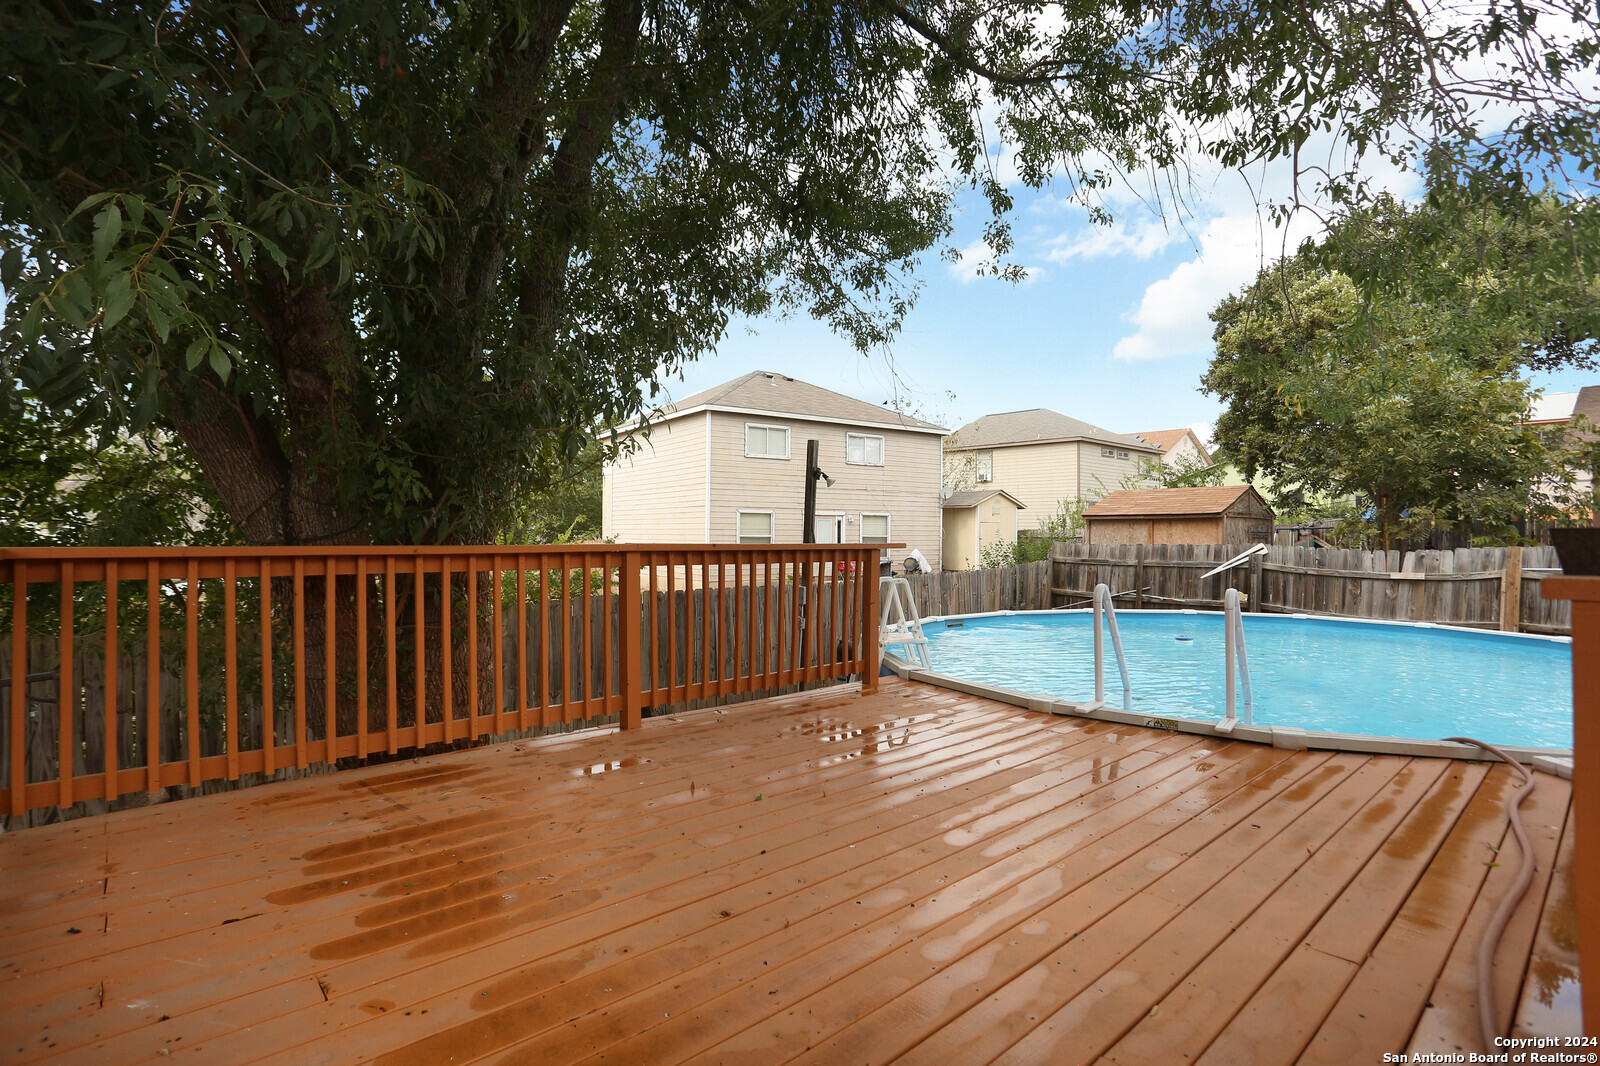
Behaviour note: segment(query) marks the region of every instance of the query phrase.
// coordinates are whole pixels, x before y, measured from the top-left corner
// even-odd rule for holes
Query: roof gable
[[[1191,427],[1157,431],[1143,431],[1128,435],[1145,442],[1157,448],[1164,453],[1169,453],[1186,437],[1190,438],[1198,452],[1208,466],[1214,461],[1210,452]]]
[[[957,449],[962,450],[1055,441],[1085,440],[1126,449],[1155,452],[1160,449],[1141,441],[1048,409],[1037,408],[986,415],[956,431]]]
[[[787,415],[845,423],[897,426],[912,430],[943,432],[942,427],[774,372],[756,371],[665,406],[649,421],[660,422],[701,409],[726,409]]]
[[[998,488],[957,491],[942,501],[942,507],[959,509],[977,506],[995,496],[1003,496],[1021,510],[1027,506],[1006,490]]]

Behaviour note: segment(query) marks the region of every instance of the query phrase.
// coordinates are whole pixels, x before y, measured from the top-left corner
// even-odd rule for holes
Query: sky
[[[964,251],[963,262],[949,265],[930,253],[918,271],[925,288],[892,349],[865,356],[810,318],[736,321],[716,353],[658,380],[674,400],[756,370],[775,371],[877,404],[901,397],[914,413],[952,429],[990,413],[1043,406],[1123,434],[1213,423],[1221,403],[1198,390],[1213,350],[1209,312],[1222,297],[1250,282],[1259,269],[1321,228],[1311,213],[1297,217],[1288,230],[1276,229],[1257,201],[1282,189],[1285,176],[1263,168],[1251,174],[1221,173],[1197,179],[1187,214],[1163,220],[1130,194],[1111,203],[1117,219],[1111,227],[1092,226],[1084,210],[1054,192],[1017,189],[1014,261],[1028,268],[1028,279],[1019,285],[975,275],[984,251],[979,237],[986,209],[975,196],[963,199],[952,245]],[[1600,376],[1571,371],[1537,377],[1533,384],[1548,391],[1574,391]],[[1416,196],[1415,180],[1390,172],[1384,183],[1399,196]]]

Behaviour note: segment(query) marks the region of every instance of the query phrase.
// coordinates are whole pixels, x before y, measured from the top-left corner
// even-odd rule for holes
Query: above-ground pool
[[[1570,641],[1422,626],[1248,614],[1243,617],[1257,724],[1343,733],[1423,739],[1470,736],[1493,744],[1561,748],[1573,745]],[[925,623],[934,672],[1054,699],[1085,702],[1094,696],[1092,613],[1078,611],[971,617]],[[1117,616],[1132,683],[1132,710],[1154,716],[1217,720],[1225,714],[1223,616],[1217,612],[1119,611]],[[1122,684],[1108,634],[1104,641],[1105,701],[1109,707],[1122,707]]]

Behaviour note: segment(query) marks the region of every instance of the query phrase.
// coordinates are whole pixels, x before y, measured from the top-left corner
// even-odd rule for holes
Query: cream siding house
[[[1210,466],[1215,462],[1213,457],[1192,428],[1186,427],[1179,429],[1156,431],[1146,431],[1128,435],[1161,451],[1162,462],[1169,467],[1200,466]]]
[[[1018,519],[1022,529],[1035,529],[1051,519],[1063,502],[1079,499],[1096,500],[1134,480],[1141,482],[1141,463],[1160,462],[1161,450],[1151,445],[1045,408],[987,415],[957,430],[950,440],[946,457],[948,483],[956,490],[1002,488],[1024,507]]]
[[[940,566],[942,443],[947,430],[780,374],[757,371],[669,406],[647,421],[647,428],[621,426],[619,435],[632,437],[633,448],[604,469],[602,505],[603,535],[624,542],[723,543],[801,543],[807,440],[820,441],[819,466],[835,483],[817,485],[817,542],[877,543],[902,542],[921,550],[936,569]]]

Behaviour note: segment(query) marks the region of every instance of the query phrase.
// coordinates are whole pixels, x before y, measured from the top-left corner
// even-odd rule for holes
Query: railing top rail
[[[757,544],[681,542],[677,543],[628,543],[584,542],[561,545],[333,545],[186,547],[44,547],[0,548],[0,561],[30,561],[218,558],[249,557],[473,556],[605,554],[618,555],[634,552],[686,552],[710,551],[744,553],[804,551],[873,551],[904,548],[905,543]]]

